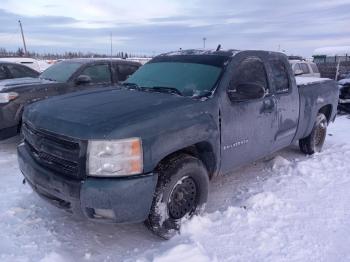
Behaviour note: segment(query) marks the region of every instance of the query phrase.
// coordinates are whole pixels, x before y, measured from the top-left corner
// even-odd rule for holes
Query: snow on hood
[[[4,90],[5,89],[20,86],[25,86],[37,84],[41,84],[53,82],[51,81],[38,78],[24,77],[26,78],[20,78],[1,80],[0,83],[0,91]]]
[[[346,78],[348,79],[343,79],[337,82],[341,85],[350,84],[350,78]]]
[[[308,85],[308,84],[324,82],[324,81],[331,80],[327,78],[322,78],[306,77],[296,77],[296,81],[297,85]]]

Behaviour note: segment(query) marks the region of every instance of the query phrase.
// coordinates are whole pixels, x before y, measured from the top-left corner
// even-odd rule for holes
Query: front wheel
[[[171,159],[159,168],[159,178],[153,202],[149,216],[145,223],[147,227],[157,235],[163,238],[168,239],[172,237],[180,228],[181,222],[184,218],[189,218],[201,212],[207,200],[209,180],[206,168],[200,160],[190,155],[180,155]]]
[[[327,128],[328,122],[326,117],[323,113],[319,113],[316,118],[316,120],[313,128],[311,134],[307,137],[299,140],[299,146],[301,151],[306,154],[311,155],[317,152],[321,152],[324,144],[327,132]]]

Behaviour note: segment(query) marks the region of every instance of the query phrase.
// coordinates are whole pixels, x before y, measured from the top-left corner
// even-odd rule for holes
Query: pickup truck
[[[18,147],[19,165],[25,179],[40,196],[58,207],[93,221],[112,223],[134,223],[143,221],[150,230],[164,238],[172,237],[181,226],[181,221],[202,212],[207,201],[209,181],[215,176],[228,174],[241,166],[252,162],[299,141],[301,151],[307,155],[321,151],[326,137],[327,125],[335,120],[338,98],[338,88],[333,80],[322,80],[308,84],[304,82],[298,87],[291,67],[285,54],[263,51],[245,51],[225,50],[217,51],[185,50],[157,56],[137,71],[118,88],[108,88],[66,95],[42,101],[26,108],[23,118],[23,129],[24,141]]]
[[[73,59],[60,62],[50,67],[41,74],[36,76],[14,79],[4,80],[0,81],[0,140],[6,139],[19,133],[21,125],[21,119],[24,107],[29,104],[50,97],[83,90],[87,89],[98,88],[115,85],[120,81],[123,81],[140,67],[140,63],[118,59]]]

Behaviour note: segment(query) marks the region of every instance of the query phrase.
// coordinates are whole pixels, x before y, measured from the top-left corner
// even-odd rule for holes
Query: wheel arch
[[[318,112],[318,113],[322,113],[326,116],[328,124],[331,120],[332,112],[333,112],[333,108],[331,104],[327,104],[329,105],[326,105],[320,108]]]
[[[216,175],[218,168],[218,161],[213,147],[210,143],[206,141],[202,141],[186,147],[184,147],[180,149],[168,154],[160,160],[156,166],[156,169],[172,161],[180,155],[187,154],[197,158],[198,159],[202,161],[208,172],[209,178],[210,179]]]

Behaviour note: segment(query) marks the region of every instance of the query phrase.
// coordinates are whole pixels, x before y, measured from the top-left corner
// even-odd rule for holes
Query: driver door
[[[267,76],[265,65],[262,59],[254,56],[254,57],[246,57],[237,62],[229,85],[225,93],[222,97],[221,122],[221,173],[227,173],[242,165],[256,160],[271,152],[277,130],[277,110],[276,101],[271,89]],[[235,101],[227,94],[236,90],[238,85],[243,86],[251,84],[263,87],[265,91],[265,97]]]
[[[75,83],[75,87],[79,90],[91,89],[93,88],[106,87],[112,85],[112,80],[111,69],[108,63],[105,63],[101,64],[87,65],[80,73],[79,75],[82,75],[90,77],[91,81],[87,83]]]

